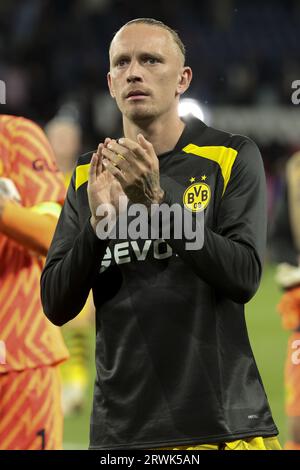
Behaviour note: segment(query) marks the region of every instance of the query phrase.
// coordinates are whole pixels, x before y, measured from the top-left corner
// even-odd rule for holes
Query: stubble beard
[[[157,114],[154,109],[150,108],[149,106],[139,107],[138,106],[133,109],[125,109],[123,113],[126,118],[130,121],[136,123],[134,124],[139,124],[143,123],[144,125],[153,121],[157,116]]]

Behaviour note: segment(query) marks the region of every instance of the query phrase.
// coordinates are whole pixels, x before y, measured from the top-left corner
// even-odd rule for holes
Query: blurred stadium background
[[[107,136],[119,135],[120,119],[114,103],[109,96],[106,85],[108,62],[107,50],[113,34],[124,22],[136,17],[153,17],[164,21],[179,32],[187,48],[187,63],[193,67],[194,78],[182,113],[197,113],[206,123],[229,131],[248,135],[256,141],[263,155],[268,184],[268,216],[271,223],[276,202],[280,199],[285,162],[292,153],[300,148],[300,109],[292,103],[292,82],[300,79],[300,2],[296,0],[201,0],[124,1],[120,0],[0,0],[0,79],[6,83],[6,104],[1,104],[1,113],[21,115],[33,119],[44,127],[54,116],[67,116],[78,122],[82,130],[82,153],[92,149]],[[280,433],[280,441],[284,442],[286,431],[284,413],[283,366],[285,355],[287,334],[282,330],[276,308],[280,293],[274,281],[274,268],[268,252],[261,289],[247,308],[247,319],[251,341]],[[90,364],[92,376],[84,411],[65,420],[65,448],[86,448],[88,441],[88,428],[94,367]],[[94,333],[91,329],[89,345],[94,356]]]

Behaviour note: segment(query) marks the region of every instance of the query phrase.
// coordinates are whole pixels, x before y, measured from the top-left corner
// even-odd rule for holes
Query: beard
[[[152,105],[148,103],[126,103],[126,104],[121,111],[124,117],[125,117],[130,121],[136,124],[142,123],[145,124],[154,120],[159,116],[159,111]]]

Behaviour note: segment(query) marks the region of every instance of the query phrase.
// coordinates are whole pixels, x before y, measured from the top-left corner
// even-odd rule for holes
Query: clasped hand
[[[122,138],[117,141],[109,138],[105,139],[104,143],[99,144],[97,152],[93,154],[91,161],[89,172],[88,187],[88,193],[89,203],[92,215],[91,221],[93,228],[97,222],[96,208],[101,204],[109,204],[113,206],[118,214],[119,198],[124,195],[133,203],[143,204],[149,209],[151,205],[160,203],[163,199],[164,193],[160,186],[159,173],[159,162],[151,143],[144,138],[142,134],[138,134],[137,143],[127,138]]]

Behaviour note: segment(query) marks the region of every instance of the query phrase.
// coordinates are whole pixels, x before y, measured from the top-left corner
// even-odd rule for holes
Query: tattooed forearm
[[[148,208],[152,204],[159,204],[163,199],[164,193],[160,186],[159,173],[158,171],[154,171],[145,175],[138,181],[136,181],[132,184],[126,187],[126,193],[131,202],[145,204]]]

